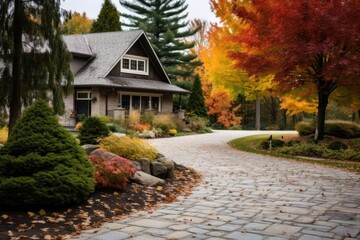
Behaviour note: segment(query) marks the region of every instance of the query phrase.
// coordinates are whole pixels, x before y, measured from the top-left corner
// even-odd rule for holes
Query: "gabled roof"
[[[135,43],[139,40],[145,49],[149,57],[156,60],[154,63],[163,78],[169,85],[171,83],[152,46],[144,31],[140,30],[132,30],[130,31],[97,33],[90,34],[68,35],[62,36],[67,46],[69,51],[74,55],[89,57],[89,63],[75,74],[74,84],[77,86],[102,85],[98,83],[105,82],[100,79],[105,79],[109,73],[113,68]]]

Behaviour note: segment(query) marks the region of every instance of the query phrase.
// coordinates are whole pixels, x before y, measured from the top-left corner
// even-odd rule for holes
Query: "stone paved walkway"
[[[244,131],[217,131],[212,134],[153,140],[151,142],[158,147],[159,151],[179,163],[195,168],[205,176],[201,185],[196,188],[190,196],[181,198],[176,202],[163,205],[152,213],[144,212],[135,213],[123,220],[105,224],[93,234],[94,230],[85,231],[79,238],[97,240],[142,239],[146,240],[159,239],[244,239],[253,240],[298,239],[302,240],[333,239],[360,239],[360,176],[342,171],[304,163],[237,151],[228,146],[227,142],[232,139],[256,133]]]

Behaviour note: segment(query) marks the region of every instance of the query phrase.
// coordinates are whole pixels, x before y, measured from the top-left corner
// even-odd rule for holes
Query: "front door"
[[[87,116],[91,116],[91,91],[77,91],[76,94],[75,108],[77,115],[81,114]]]

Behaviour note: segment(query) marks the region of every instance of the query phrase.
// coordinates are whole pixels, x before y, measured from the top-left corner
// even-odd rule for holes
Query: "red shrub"
[[[134,130],[142,133],[143,132],[146,130],[150,130],[151,126],[149,124],[145,123],[145,124],[138,123],[133,125],[130,127]]]
[[[102,158],[98,156],[92,155],[90,157],[91,162],[95,165],[95,177],[97,184],[97,186],[105,188],[123,189],[126,187],[127,179],[135,174],[136,170],[132,162],[124,158],[116,156],[110,159]]]

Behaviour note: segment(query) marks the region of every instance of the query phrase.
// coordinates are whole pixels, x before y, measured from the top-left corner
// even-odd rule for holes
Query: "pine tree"
[[[35,99],[40,98],[51,101],[55,112],[60,114],[64,112],[63,94],[71,91],[73,81],[73,77],[69,67],[70,55],[67,51],[61,37],[60,24],[60,0],[54,0],[47,1],[37,0],[29,1],[17,0],[0,1],[0,66],[3,65],[3,69],[0,73],[0,106],[9,106],[10,110],[9,123],[9,127],[10,133],[21,113],[22,106],[27,106]]]
[[[132,13],[127,14],[123,13],[122,16],[129,20],[126,22],[122,22],[122,25],[135,29],[143,29],[147,34],[155,50],[171,79],[183,79],[191,76],[195,67],[200,65],[196,54],[192,54],[190,51],[194,46],[194,42],[184,40],[194,35],[199,29],[188,29],[187,13],[186,11],[188,6],[185,2],[185,0],[153,0],[149,1],[143,0],[120,0],[121,5]]]
[[[207,117],[207,109],[206,109],[204,96],[201,84],[200,78],[197,74],[195,77],[193,86],[189,101],[187,110],[201,117]]]
[[[91,31],[92,33],[103,32],[108,32],[121,31],[120,15],[119,14],[116,7],[112,3],[110,0],[105,0],[103,4],[97,19],[94,22],[92,26]]]

